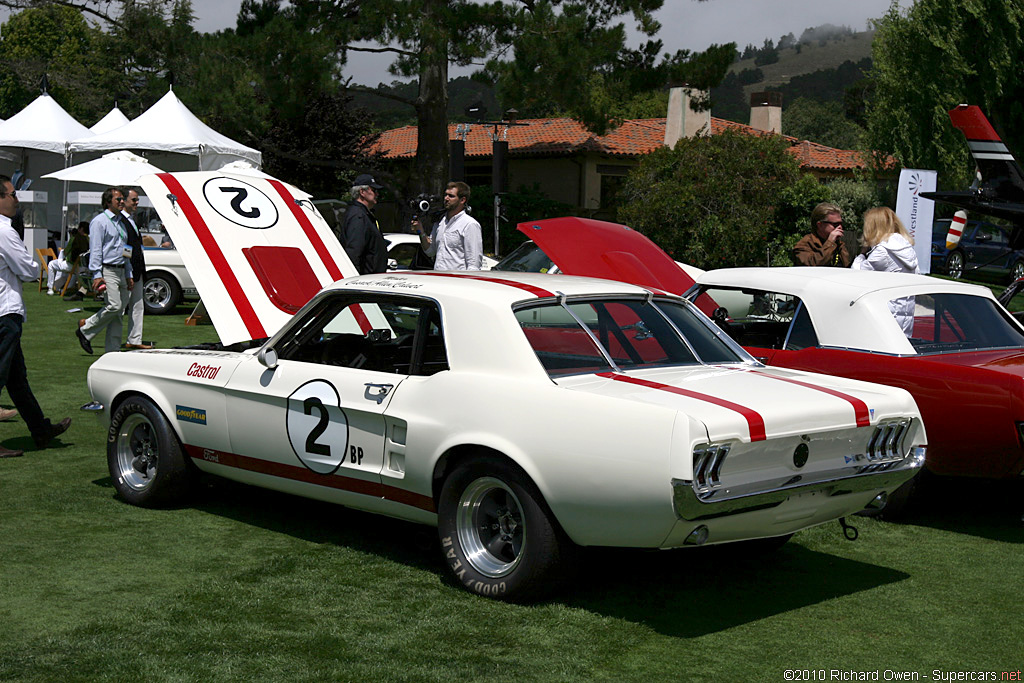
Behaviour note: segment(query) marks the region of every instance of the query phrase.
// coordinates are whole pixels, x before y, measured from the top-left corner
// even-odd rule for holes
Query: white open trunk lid
[[[282,181],[216,172],[163,173],[145,176],[138,181],[158,212],[189,273],[223,344],[228,344],[271,336],[320,289],[339,279],[358,274],[338,240],[305,193]]]

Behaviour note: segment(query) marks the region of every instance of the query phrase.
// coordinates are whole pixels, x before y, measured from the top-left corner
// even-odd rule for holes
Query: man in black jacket
[[[387,251],[386,244],[372,210],[376,206],[379,190],[384,187],[377,183],[370,174],[362,174],[357,176],[351,189],[352,202],[344,215],[341,227],[341,242],[350,259],[360,274],[382,273],[387,271]]]
[[[139,194],[135,189],[123,188],[125,200],[121,214],[121,219],[127,233],[127,243],[132,249],[131,263],[135,282],[135,286],[130,294],[124,314],[128,319],[127,341],[125,347],[130,350],[141,349],[152,349],[153,345],[143,342],[143,320],[145,309],[143,298],[144,293],[143,282],[145,271],[145,265],[142,239],[133,217],[139,205]]]

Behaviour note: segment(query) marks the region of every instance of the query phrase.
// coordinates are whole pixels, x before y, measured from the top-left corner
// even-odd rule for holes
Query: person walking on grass
[[[22,293],[22,282],[34,281],[38,276],[39,269],[11,224],[11,218],[17,213],[18,201],[10,177],[0,175],[0,389],[6,387],[13,403],[27,425],[38,449],[45,449],[54,438],[67,430],[71,423],[71,417],[65,418],[55,425],[45,417],[29,386],[25,361],[20,343],[26,314]],[[23,456],[23,451],[0,447],[0,458]]]
[[[121,220],[121,209],[125,200],[122,191],[117,188],[107,188],[100,199],[105,210],[91,220],[89,230],[90,239],[89,268],[93,276],[93,290],[103,293],[105,305],[99,312],[87,319],[79,320],[76,335],[83,350],[92,355],[91,340],[106,327],[105,352],[119,351],[121,346],[122,328],[121,317],[133,286],[131,257],[132,250],[127,241],[127,232]]]

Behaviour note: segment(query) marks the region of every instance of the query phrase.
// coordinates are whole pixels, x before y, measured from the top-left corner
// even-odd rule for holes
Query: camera
[[[422,193],[417,196],[409,200],[408,204],[413,213],[412,221],[419,220],[423,217],[435,212],[443,211],[443,204],[440,196]]]

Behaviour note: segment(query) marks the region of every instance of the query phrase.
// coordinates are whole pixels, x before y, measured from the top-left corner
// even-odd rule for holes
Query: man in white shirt
[[[470,197],[470,187],[463,182],[455,181],[448,183],[444,197],[445,214],[432,231],[429,237],[423,233],[419,221],[412,221],[414,232],[419,233],[421,245],[426,254],[435,259],[435,270],[480,270],[482,266],[482,232],[480,224],[465,211]]]
[[[0,389],[6,387],[13,402],[28,426],[38,449],[46,448],[54,438],[68,429],[72,418],[65,418],[55,425],[45,417],[28,384],[26,367],[20,341],[26,312],[22,295],[22,283],[38,278],[39,267],[32,259],[23,243],[11,225],[11,218],[17,213],[18,201],[10,177],[0,175]],[[0,458],[21,456],[24,452],[0,447]]]

